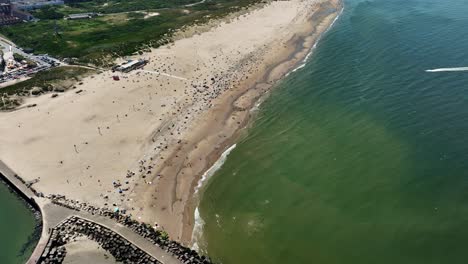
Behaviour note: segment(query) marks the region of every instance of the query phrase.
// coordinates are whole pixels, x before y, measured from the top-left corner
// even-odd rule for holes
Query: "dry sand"
[[[301,62],[322,32],[328,28],[340,8],[340,0],[291,0],[272,2],[230,21],[224,22],[206,32],[182,39],[143,55],[151,62],[143,69],[126,74],[118,73],[121,81],[113,81],[111,71],[85,78],[78,88],[84,91],[78,94],[73,90],[51,100],[50,95],[27,99],[26,104],[38,104],[36,108],[24,108],[17,111],[0,114],[0,158],[26,180],[39,180],[33,187],[46,194],[61,194],[73,199],[103,207],[123,207],[136,218],[165,229],[172,238],[188,244],[191,239],[194,209],[197,202],[193,197],[195,187],[201,175],[237,137],[240,129],[247,124],[251,109],[259,97],[269,90],[272,84]]]
[[[107,264],[118,263],[113,256],[101,247],[100,247],[98,243],[89,239],[85,237],[78,237],[74,241],[69,243],[65,246],[67,251],[63,264]]]

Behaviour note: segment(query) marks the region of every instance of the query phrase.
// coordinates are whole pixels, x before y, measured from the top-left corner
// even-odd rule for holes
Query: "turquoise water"
[[[307,65],[284,79],[261,107],[254,125],[231,153],[223,166],[205,186],[199,209],[205,222],[201,246],[214,260],[224,264],[241,263],[315,263],[323,264],[348,263],[468,263],[468,72],[451,72],[429,73],[427,69],[468,66],[468,1],[461,0],[348,0],[342,16],[321,41]]]
[[[34,216],[31,210],[26,205],[24,201],[10,191],[3,182],[0,181],[0,263],[5,264],[16,264],[25,263],[31,254],[38,240],[34,238],[34,234],[36,224]]]

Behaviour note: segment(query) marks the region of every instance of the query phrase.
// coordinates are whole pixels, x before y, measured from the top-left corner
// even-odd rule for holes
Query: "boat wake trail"
[[[455,68],[445,68],[431,69],[425,71],[427,72],[453,72],[464,71],[468,71],[468,67],[457,67]]]

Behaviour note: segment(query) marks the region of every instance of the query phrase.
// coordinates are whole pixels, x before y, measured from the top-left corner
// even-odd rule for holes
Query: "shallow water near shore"
[[[468,73],[461,71],[426,72],[432,69],[468,67],[468,6],[464,0],[349,0],[341,17],[321,41],[306,65],[284,79],[261,106],[253,126],[230,154],[224,164],[204,186],[198,212],[203,220],[203,236],[197,245],[217,262],[226,264],[249,263],[466,263],[468,238],[468,107]]]
[[[32,253],[37,242],[33,237],[34,231],[35,231],[36,221],[34,215],[23,200],[18,196],[10,191],[4,182],[0,181],[0,263],[5,264],[16,264],[25,263]]]

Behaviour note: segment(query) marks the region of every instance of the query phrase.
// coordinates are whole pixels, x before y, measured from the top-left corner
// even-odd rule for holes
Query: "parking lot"
[[[11,49],[12,52],[18,54],[31,61],[37,64],[34,68],[26,67],[20,67],[5,71],[0,73],[0,84],[24,78],[32,75],[38,72],[50,69],[50,68],[59,66],[63,63],[56,59],[51,57],[46,54],[37,55],[26,53],[22,49],[15,46],[14,43],[0,37],[0,45],[3,50],[6,51]]]

